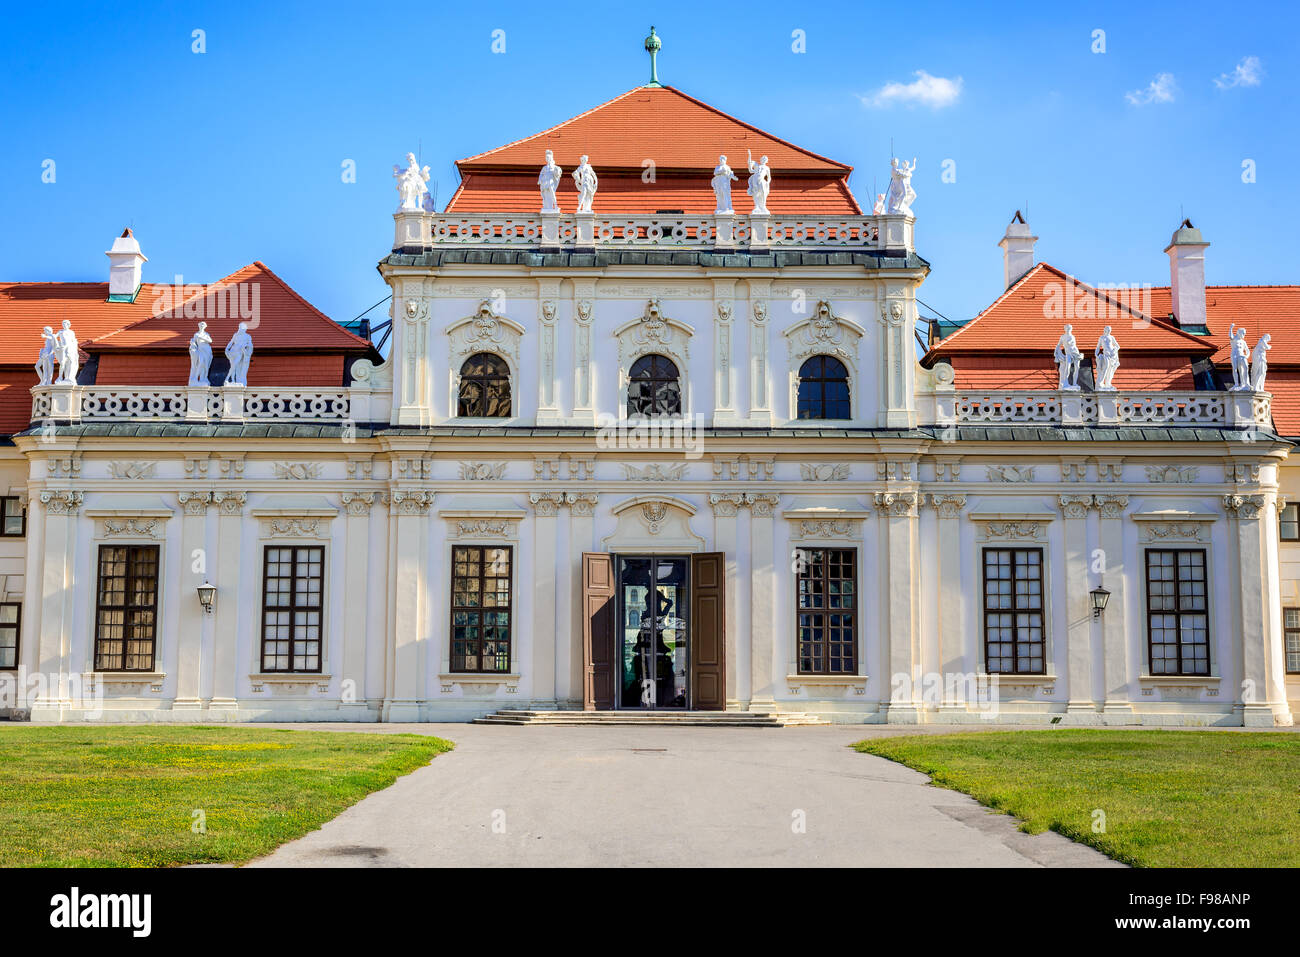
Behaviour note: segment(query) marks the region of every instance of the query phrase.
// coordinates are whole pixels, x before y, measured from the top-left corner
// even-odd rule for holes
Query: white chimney
[[[1035,263],[1034,244],[1039,237],[1032,235],[1032,231],[1025,221],[1020,211],[1017,211],[999,244],[1004,252],[1004,284],[1007,289],[1032,269]]]
[[[1172,305],[1174,317],[1181,327],[1204,327],[1206,323],[1206,307],[1204,265],[1204,250],[1210,245],[1203,240],[1201,233],[1186,218],[1165,249],[1170,258]]]
[[[106,254],[110,260],[109,301],[133,301],[141,284],[142,264],[148,260],[141,252],[138,241],[134,238],[131,229],[127,228],[113,243],[112,247]]]

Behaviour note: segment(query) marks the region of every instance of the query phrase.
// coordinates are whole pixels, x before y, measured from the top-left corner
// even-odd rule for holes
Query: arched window
[[[506,362],[498,356],[486,353],[479,353],[469,357],[461,367],[457,415],[463,417],[509,417],[511,413],[510,371]]]
[[[649,417],[679,415],[681,411],[681,387],[678,369],[672,361],[661,355],[653,354],[640,357],[631,367],[628,386],[628,415]]]
[[[816,355],[804,362],[800,368],[797,402],[797,419],[850,419],[850,399],[848,373],[842,362],[830,356]]]

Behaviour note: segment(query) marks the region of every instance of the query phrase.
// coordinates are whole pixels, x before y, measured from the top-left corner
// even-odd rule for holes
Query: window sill
[[[125,685],[149,686],[149,690],[155,694],[160,694],[162,690],[162,684],[166,677],[166,673],[158,672],[126,671],[96,671],[83,673],[82,677],[88,691],[92,692],[97,687],[108,685],[120,686]]]
[[[1161,691],[1161,698],[1187,698],[1196,697],[1199,692],[1204,692],[1206,697],[1219,697],[1221,677],[1212,675],[1207,676],[1185,675],[1140,675],[1139,680],[1142,696],[1151,696],[1155,690]]]
[[[465,673],[443,673],[438,675],[442,693],[451,693],[458,684],[461,688],[463,694],[473,694],[495,695],[501,686],[505,686],[507,694],[516,694],[521,675],[517,673],[485,673],[467,672]]]
[[[841,694],[846,693],[851,687],[855,695],[865,695],[869,676],[859,675],[810,674],[788,674],[785,680],[791,695],[800,695],[805,688],[822,690],[841,689]]]
[[[990,689],[996,688],[1000,692],[1018,688],[1041,689],[1041,693],[1045,696],[1049,696],[1055,692],[1055,686],[1058,680],[1057,675],[987,673],[981,672],[976,675],[977,682],[980,686]]]
[[[248,675],[253,693],[261,693],[267,684],[277,688],[286,687],[315,685],[317,690],[323,693],[328,691],[333,675],[326,673],[302,672],[275,672],[271,673],[255,673]]]

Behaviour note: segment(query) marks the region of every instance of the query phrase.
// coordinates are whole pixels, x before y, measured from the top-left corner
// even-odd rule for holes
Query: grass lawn
[[[211,862],[242,863],[315,829],[369,793],[426,764],[453,744],[438,738],[405,734],[300,731],[212,726],[30,727],[0,725],[0,866],[161,866]],[[207,833],[195,833],[201,810]]]
[[[1251,733],[1196,731],[1124,731],[1064,729],[870,739],[854,745],[858,751],[890,758],[931,776],[936,785],[967,793],[984,804],[1022,819],[1022,829],[1034,834],[1048,828],[1134,866],[1300,867],[1300,735],[1291,733]],[[1104,811],[1105,833],[1093,833],[1093,811]]]

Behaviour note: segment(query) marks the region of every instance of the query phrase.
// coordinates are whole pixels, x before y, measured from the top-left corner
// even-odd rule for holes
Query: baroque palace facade
[[[399,169],[394,245],[378,266],[392,291],[390,356],[322,316],[259,262],[211,286],[175,288],[143,283],[144,255],[128,232],[112,247],[109,284],[18,283],[0,287],[0,409],[13,440],[0,450],[4,535],[0,540],[0,677],[9,707],[38,720],[461,720],[504,709],[723,710],[859,722],[986,722],[1271,726],[1290,724],[1300,668],[1299,567],[1286,560],[1300,523],[1284,500],[1294,409],[1266,391],[1230,390],[1229,318],[1256,337],[1296,302],[1296,288],[1218,293],[1205,287],[1201,236],[1187,223],[1170,242],[1171,286],[1129,301],[1035,262],[1029,227],[1016,217],[1003,240],[1007,294],[950,336],[918,320],[916,294],[931,266],[915,252],[909,166],[896,168],[890,192],[865,214],[846,184],[850,170],[652,81],[548,131],[458,162],[462,183],[442,213],[426,207],[425,170]],[[1118,370],[1083,362],[1079,391],[1059,389],[1053,353],[1067,321],[1085,354],[1109,325],[1122,350]],[[43,329],[66,318],[80,341],[75,382],[40,384],[30,370]],[[228,384],[219,349],[244,321],[255,345],[246,379]],[[218,349],[212,364],[188,353],[199,320]],[[1278,322],[1270,383],[1290,381]]]

